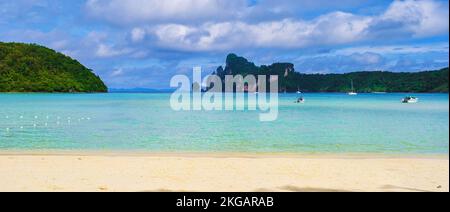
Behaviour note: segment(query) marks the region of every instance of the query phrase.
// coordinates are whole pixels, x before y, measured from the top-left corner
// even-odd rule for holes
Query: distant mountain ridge
[[[295,92],[299,90],[303,92],[347,92],[351,90],[351,81],[353,80],[356,92],[364,93],[375,92],[411,92],[424,93],[429,92],[448,93],[449,81],[449,69],[445,68],[440,70],[411,73],[403,72],[398,73],[381,71],[365,72],[355,72],[343,74],[303,74],[295,71],[294,64],[290,63],[277,63],[267,66],[268,65],[257,66],[243,57],[240,57],[235,54],[228,54],[226,61],[226,67],[219,66],[213,74],[219,76],[223,81],[226,75],[241,75],[245,77],[249,74],[256,75],[279,75],[279,92]]]
[[[111,88],[110,87],[109,92],[114,93],[170,93],[175,91],[175,89],[161,89],[143,88]]]
[[[34,44],[10,43],[4,43],[0,42],[0,92],[88,92],[108,92],[107,87],[100,78],[94,74],[91,70],[85,67],[77,61],[69,57],[48,48]]]

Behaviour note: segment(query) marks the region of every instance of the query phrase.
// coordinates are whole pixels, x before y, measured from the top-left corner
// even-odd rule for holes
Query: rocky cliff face
[[[224,81],[226,75],[241,75],[245,77],[250,74],[255,75],[266,75],[267,79],[271,75],[278,75],[279,81],[279,92],[295,92],[299,90],[306,92],[347,92],[351,90],[351,81],[354,81],[355,90],[362,93],[367,92],[439,92],[448,93],[449,76],[447,67],[440,70],[409,73],[398,73],[382,71],[370,71],[341,74],[302,74],[295,71],[294,64],[290,63],[275,63],[271,65],[267,65],[257,66],[243,57],[240,57],[235,54],[229,54],[226,59],[226,68],[218,67],[213,74],[219,76]]]

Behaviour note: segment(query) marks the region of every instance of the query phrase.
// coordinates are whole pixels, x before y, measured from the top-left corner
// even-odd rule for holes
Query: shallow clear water
[[[344,94],[304,94],[307,100],[306,104],[293,104],[298,94],[284,94],[280,96],[279,119],[274,122],[259,122],[259,111],[174,112],[169,105],[170,94],[113,94],[0,94],[0,150],[83,150],[104,151],[102,150],[173,152],[291,152],[314,153],[440,153],[449,154],[449,99],[447,94],[415,94],[421,99],[419,104],[401,104],[400,100],[407,94],[362,94],[358,96],[348,96]]]

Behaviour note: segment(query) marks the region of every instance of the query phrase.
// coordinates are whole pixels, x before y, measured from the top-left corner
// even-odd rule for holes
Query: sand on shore
[[[144,191],[212,191],[247,192],[284,191],[288,192],[307,191],[408,191],[416,192],[431,191],[449,192],[449,161],[448,156],[430,157],[389,157],[337,156],[269,155],[220,154],[215,155],[189,154],[33,154],[10,154],[0,153],[0,191],[119,191],[139,192]]]

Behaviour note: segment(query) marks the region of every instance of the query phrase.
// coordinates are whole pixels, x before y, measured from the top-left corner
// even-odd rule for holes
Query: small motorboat
[[[406,97],[402,99],[402,103],[408,104],[409,103],[417,103],[419,102],[419,98],[414,97],[410,96],[408,97]]]
[[[305,103],[305,101],[306,101],[304,97],[300,97],[296,102],[297,103]]]

